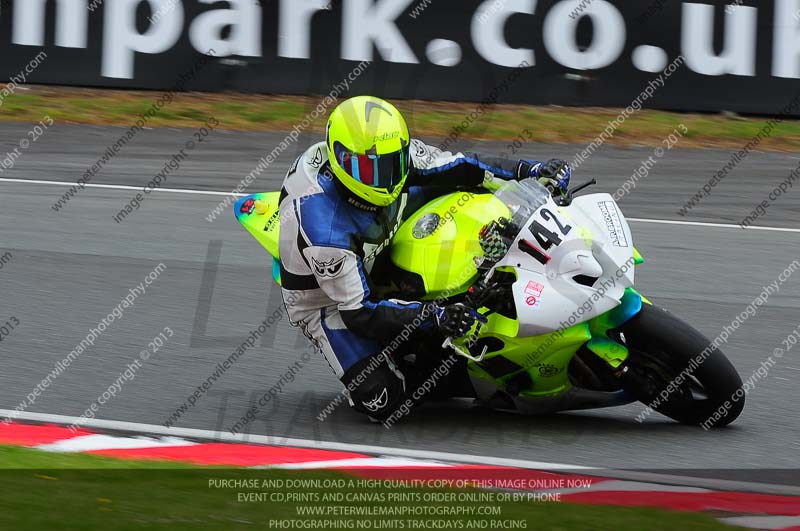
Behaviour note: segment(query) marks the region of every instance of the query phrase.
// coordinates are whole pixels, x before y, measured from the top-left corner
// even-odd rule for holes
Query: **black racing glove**
[[[432,304],[432,312],[436,326],[445,337],[456,338],[462,337],[468,333],[477,321],[485,324],[488,320],[475,310],[461,303],[456,303],[442,307]]]
[[[553,196],[565,195],[568,191],[572,168],[567,161],[559,159],[551,159],[540,166],[532,168],[531,176],[537,178],[539,183],[545,186],[550,191]]]

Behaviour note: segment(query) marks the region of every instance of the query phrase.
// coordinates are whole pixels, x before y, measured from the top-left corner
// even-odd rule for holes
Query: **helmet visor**
[[[357,154],[350,151],[337,141],[334,145],[334,153],[339,164],[347,173],[357,181],[370,187],[391,190],[401,182],[408,173],[409,147],[407,146],[396,152],[381,155],[365,154]]]

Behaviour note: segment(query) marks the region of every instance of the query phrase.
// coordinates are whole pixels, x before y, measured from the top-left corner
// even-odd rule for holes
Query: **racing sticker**
[[[544,285],[534,281],[529,281],[525,287],[524,292],[529,295],[540,297],[545,287]]]
[[[525,297],[525,303],[530,307],[539,307],[541,302],[541,296],[543,291],[545,287],[544,285],[534,281],[529,281],[524,289]]]
[[[266,232],[270,232],[278,221],[279,219],[279,214],[280,214],[279,210],[275,210],[275,211],[270,217],[266,223],[263,230]]]
[[[536,364],[535,367],[537,367],[539,375],[543,377],[552,377],[557,375],[561,373],[564,369],[563,367],[559,367],[552,364],[543,363],[541,364]]]
[[[240,213],[245,214],[251,214],[255,210],[256,204],[255,199],[251,197],[246,200],[240,207]]]
[[[603,218],[603,221],[609,234],[612,245],[619,247],[630,247],[627,240],[619,211],[613,201],[601,201],[597,203]]]

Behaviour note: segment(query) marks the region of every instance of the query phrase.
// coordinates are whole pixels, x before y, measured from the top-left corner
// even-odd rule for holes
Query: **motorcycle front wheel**
[[[699,425],[705,428],[724,426],[734,421],[744,409],[745,398],[739,374],[724,354],[712,346],[710,341],[695,329],[664,309],[645,304],[640,313],[616,330],[617,340],[626,345],[630,354],[622,368],[622,387],[641,402],[662,414],[684,424]]]

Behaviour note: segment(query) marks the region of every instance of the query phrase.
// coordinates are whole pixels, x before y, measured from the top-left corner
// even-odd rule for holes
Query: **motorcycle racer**
[[[566,161],[554,159],[547,162],[503,159],[471,152],[457,153],[444,152],[417,139],[412,139],[403,116],[391,103],[372,96],[358,96],[342,102],[329,116],[325,141],[315,144],[294,161],[285,178],[280,197],[280,269],[282,292],[291,324],[300,327],[348,390],[351,406],[375,420],[385,420],[408,398],[406,377],[389,357],[382,357],[380,364],[371,363],[383,348],[414,322],[420,333],[454,338],[463,337],[482,316],[461,303],[444,305],[380,298],[374,295],[372,272],[401,222],[429,200],[444,193],[481,186],[488,176],[506,180],[535,177],[557,195],[567,191],[571,170]]]

